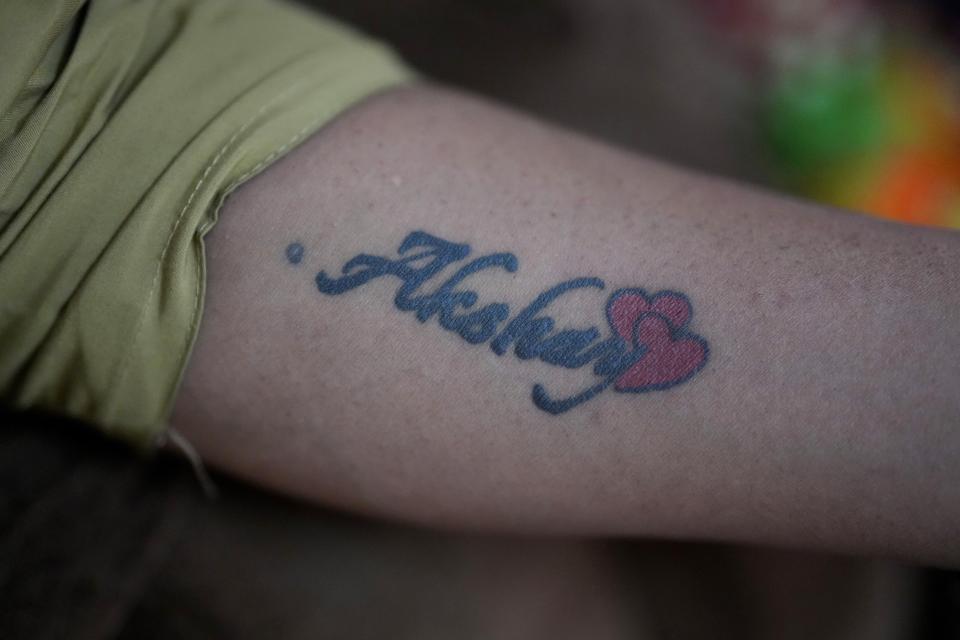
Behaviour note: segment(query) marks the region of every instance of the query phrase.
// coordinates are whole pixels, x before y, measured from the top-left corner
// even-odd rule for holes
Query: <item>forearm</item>
[[[956,331],[960,245],[956,235],[899,227],[809,206],[679,171],[545,128],[511,114],[430,89],[385,95],[353,111],[230,198],[209,241],[210,277],[205,322],[174,420],[210,462],[282,490],[351,508],[444,525],[547,531],[736,539],[957,559],[960,522],[960,340]],[[436,245],[397,251],[414,230],[468,248],[445,253],[445,270],[418,279],[409,272],[437,255],[402,265],[403,258]],[[352,281],[340,269],[358,253],[380,257],[380,271]],[[628,293],[649,313],[627,317],[625,329],[607,311]],[[493,254],[505,254],[451,286],[441,288],[462,266]],[[693,309],[691,320],[671,308],[681,293]],[[558,294],[556,284],[577,282]]]

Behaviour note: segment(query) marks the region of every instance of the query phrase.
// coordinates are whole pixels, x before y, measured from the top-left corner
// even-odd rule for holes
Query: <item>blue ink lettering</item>
[[[285,252],[286,257],[290,264],[296,265],[300,264],[304,256],[304,249],[303,245],[297,242],[287,245]]]
[[[474,310],[480,296],[464,285],[466,279],[491,268],[515,274],[520,263],[513,253],[497,253],[478,257],[460,267],[431,293],[421,292],[423,285],[449,266],[468,257],[471,250],[468,244],[453,243],[421,231],[411,232],[399,246],[396,259],[360,253],[343,264],[340,277],[331,277],[321,270],[314,279],[318,290],[325,295],[341,295],[379,277],[392,276],[401,281],[393,300],[399,310],[412,313],[421,324],[436,316],[439,325],[471,344],[485,344],[500,357],[512,347],[514,355],[521,360],[537,359],[548,365],[577,370],[593,362],[592,373],[601,380],[568,397],[554,400],[542,384],[534,384],[531,395],[534,405],[549,414],[561,414],[597,396],[611,386],[619,393],[666,389],[688,380],[705,365],[710,350],[705,340],[687,329],[693,309],[685,295],[666,290],[650,295],[638,288],[619,289],[608,297],[606,311],[610,334],[602,340],[599,327],[555,329],[556,321],[545,311],[555,300],[576,289],[605,289],[604,281],[595,277],[581,277],[562,282],[544,291],[511,318],[509,304],[495,301]],[[304,255],[303,245],[294,242],[285,249],[288,262],[299,265]]]

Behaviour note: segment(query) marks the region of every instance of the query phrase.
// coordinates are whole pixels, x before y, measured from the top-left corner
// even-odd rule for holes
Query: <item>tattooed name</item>
[[[425,284],[450,265],[466,260],[472,251],[468,244],[450,242],[422,231],[411,232],[400,245],[395,258],[360,253],[344,263],[338,278],[319,271],[314,280],[320,293],[332,296],[344,294],[374,279],[389,276],[401,281],[394,297],[394,306],[425,324],[435,316],[440,327],[475,345],[485,344],[500,357],[511,351],[520,360],[536,359],[547,365],[575,369],[591,365],[595,383],[570,397],[553,397],[542,383],[533,384],[531,396],[535,406],[551,414],[561,414],[597,396],[611,386],[616,392],[635,393],[669,389],[690,379],[705,366],[710,353],[707,341],[689,329],[693,306],[684,294],[669,290],[650,293],[640,288],[615,289],[606,300],[606,332],[597,327],[557,329],[557,322],[547,311],[554,301],[576,289],[606,289],[604,281],[596,277],[580,277],[561,282],[545,290],[514,314],[506,302],[479,303],[479,296],[463,282],[482,270],[497,269],[512,273],[518,271],[519,261],[513,253],[495,253],[478,257],[464,263],[430,292],[423,291]],[[300,264],[304,254],[304,246],[294,242],[284,250],[290,264]]]

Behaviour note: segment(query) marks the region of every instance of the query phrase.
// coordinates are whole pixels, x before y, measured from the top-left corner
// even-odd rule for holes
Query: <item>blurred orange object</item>
[[[890,159],[886,170],[882,171],[863,205],[864,210],[881,217],[916,224],[953,226],[958,221],[949,219],[955,217],[957,205],[960,201],[960,157],[939,153],[935,150],[924,149],[916,151],[907,152]]]

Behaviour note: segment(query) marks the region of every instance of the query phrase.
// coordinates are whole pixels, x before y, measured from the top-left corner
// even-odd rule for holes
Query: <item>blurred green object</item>
[[[785,172],[787,179],[801,179],[829,165],[879,151],[893,136],[891,121],[882,96],[882,68],[878,63],[845,63],[831,61],[813,64],[785,73],[778,78],[767,98],[762,119],[764,142],[774,155],[774,163]]]

